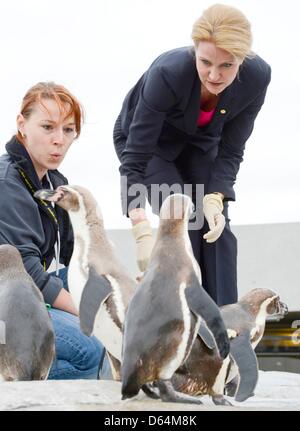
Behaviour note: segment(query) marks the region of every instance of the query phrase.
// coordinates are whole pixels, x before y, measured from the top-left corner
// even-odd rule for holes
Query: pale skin
[[[205,41],[200,41],[196,47],[195,45],[196,66],[201,84],[201,108],[206,111],[209,111],[215,108],[218,102],[220,93],[233,82],[237,75],[239,68],[242,63],[242,60],[235,57],[227,51],[216,46],[213,42]],[[133,226],[147,219],[146,213],[143,208],[130,210],[129,216]],[[221,197],[223,199],[224,195],[217,191]]]
[[[59,167],[74,140],[76,136],[76,131],[75,120],[73,115],[65,117],[60,111],[56,101],[49,99],[43,99],[43,105],[37,102],[33,107],[31,114],[26,119],[21,113],[17,117],[17,126],[23,138],[24,145],[32,161],[33,165],[40,180],[44,177],[48,170],[53,170]],[[63,310],[78,316],[78,311],[75,306],[69,292],[62,288],[53,305],[54,308]],[[66,110],[68,114],[68,106],[65,106]]]

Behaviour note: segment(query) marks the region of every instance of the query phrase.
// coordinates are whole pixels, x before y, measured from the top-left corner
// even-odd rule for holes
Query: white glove
[[[203,201],[203,211],[206,219],[208,223],[210,230],[202,237],[209,243],[215,242],[219,238],[222,233],[225,226],[225,218],[222,213],[223,209],[223,203],[222,199],[220,195],[216,193],[211,193],[213,194],[208,194],[204,196]]]
[[[148,220],[143,220],[132,227],[132,231],[136,242],[137,259],[137,263],[140,271],[144,272],[147,268],[150,257],[154,243],[151,226]]]

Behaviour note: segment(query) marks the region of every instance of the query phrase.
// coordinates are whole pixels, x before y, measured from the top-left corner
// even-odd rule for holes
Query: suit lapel
[[[216,110],[212,120],[210,124],[208,124],[212,126],[217,123],[226,121],[226,120],[230,114],[233,107],[233,102],[236,92],[236,78],[234,82],[221,93],[219,101],[216,107]]]
[[[184,121],[186,132],[187,134],[192,135],[196,133],[197,129],[197,123],[200,109],[200,105],[201,87],[199,78],[197,72],[193,84],[190,98],[186,109],[184,115]],[[207,127],[213,126],[221,121],[226,120],[230,113],[233,106],[233,101],[236,94],[237,84],[237,77],[234,82],[221,93],[219,101],[216,107],[216,110],[212,120]]]
[[[188,102],[187,107],[184,113],[184,120],[185,130],[187,134],[191,135],[196,132],[198,116],[199,116],[200,102],[200,97],[201,91],[200,86],[200,82],[197,71],[195,68],[196,71],[192,87],[190,98]]]

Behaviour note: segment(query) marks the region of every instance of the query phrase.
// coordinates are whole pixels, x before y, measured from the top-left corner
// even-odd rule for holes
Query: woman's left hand
[[[53,304],[53,308],[56,308],[65,311],[74,315],[79,316],[79,313],[75,306],[72,298],[70,293],[66,290],[62,288],[55,300]]]

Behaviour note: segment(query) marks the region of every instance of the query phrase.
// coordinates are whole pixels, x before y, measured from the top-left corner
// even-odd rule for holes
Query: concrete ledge
[[[213,411],[222,410],[228,411],[265,410],[300,410],[300,375],[292,373],[272,372],[266,372],[260,371],[260,377],[256,391],[256,395],[243,403],[234,403],[234,407],[223,407],[215,406],[208,396],[202,397],[203,405],[168,403],[164,403],[159,400],[151,400],[141,392],[134,400],[121,401],[121,384],[115,381],[75,380],[32,382],[6,382],[0,384],[0,411],[87,411],[91,410],[98,411],[198,411],[209,410]]]

